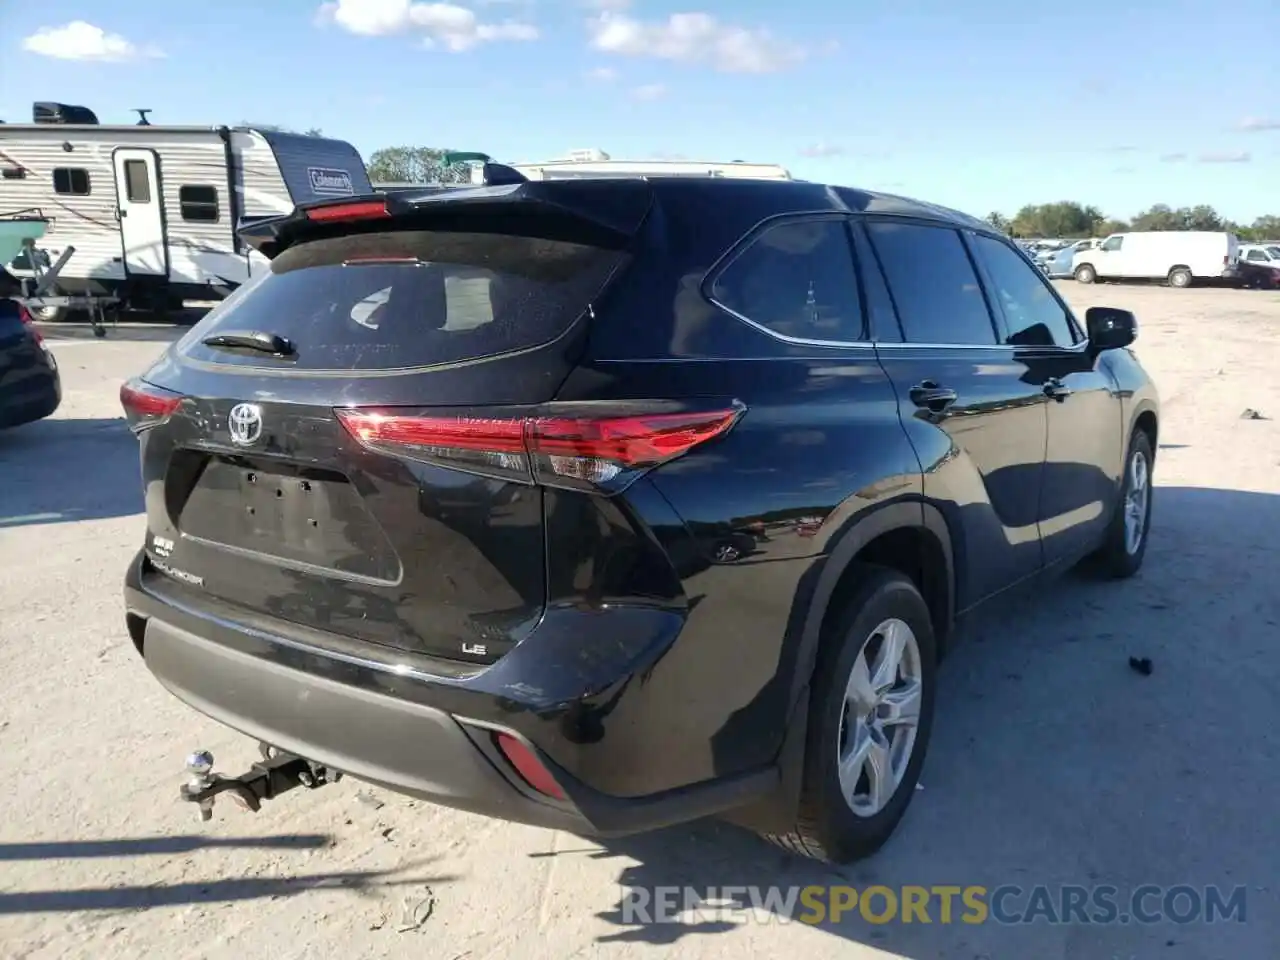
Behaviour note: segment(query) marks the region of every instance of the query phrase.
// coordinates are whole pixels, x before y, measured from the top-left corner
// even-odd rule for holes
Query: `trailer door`
[[[139,148],[117,148],[113,153],[123,260],[127,274],[134,275],[168,276],[168,257],[159,183],[159,163],[155,150]]]

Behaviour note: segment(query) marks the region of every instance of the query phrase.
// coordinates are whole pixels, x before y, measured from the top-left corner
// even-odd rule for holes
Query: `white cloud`
[[[113,34],[85,21],[76,20],[59,27],[42,27],[22,41],[23,49],[36,54],[58,59],[88,61],[119,62],[144,58],[157,58],[165,56],[161,51],[153,47],[139,47],[119,34]]]
[[[611,83],[617,80],[618,76],[618,72],[612,68],[606,67],[598,67],[587,72],[587,78],[594,81],[602,83]]]
[[[491,23],[481,22],[472,10],[449,3],[425,3],[408,0],[333,0],[322,5],[317,14],[317,23],[332,23],[353,34],[364,36],[382,36],[405,33],[419,33],[427,46],[441,46],[452,52],[464,52],[483,42],[536,40],[540,33],[532,24],[510,21]]]
[[[1241,121],[1240,125],[1240,129],[1250,132],[1255,132],[1280,130],[1280,120],[1257,117],[1248,117]]]
[[[803,59],[805,50],[775,38],[766,31],[725,24],[706,13],[675,13],[663,21],[642,21],[616,13],[603,13],[589,21],[590,43],[594,49],[624,56],[645,57],[691,63],[706,63],[723,72],[738,73],[770,73],[791,66]]]
[[[1252,159],[1250,152],[1211,152],[1202,154],[1197,158],[1200,163],[1250,163]]]
[[[638,101],[643,101],[648,102],[660,99],[667,95],[668,89],[664,84],[656,83],[638,86],[631,91],[632,98]]]
[[[845,149],[837,145],[825,142],[815,144],[804,147],[800,151],[800,155],[807,158],[819,159],[840,156],[845,153]]]

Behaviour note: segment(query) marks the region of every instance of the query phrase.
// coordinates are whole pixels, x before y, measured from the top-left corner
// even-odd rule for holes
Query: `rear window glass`
[[[183,340],[182,353],[201,361],[310,369],[386,369],[456,362],[541,345],[563,334],[594,300],[626,254],[558,240],[484,233],[396,231],[350,235],[301,244],[285,251],[271,263],[270,272],[250,282],[217,307]],[[287,338],[297,348],[296,358],[283,360],[247,351],[209,348],[200,342],[213,334],[262,331]]]

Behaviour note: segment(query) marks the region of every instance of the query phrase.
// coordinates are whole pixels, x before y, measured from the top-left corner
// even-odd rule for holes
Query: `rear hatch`
[[[546,600],[543,496],[522,458],[508,456],[491,442],[480,452],[466,438],[423,433],[422,424],[448,423],[453,433],[486,423],[520,423],[525,411],[552,399],[580,353],[593,302],[628,262],[627,243],[648,210],[647,191],[631,198],[629,229],[599,229],[599,223],[518,192],[459,191],[459,203],[433,203],[388,217],[384,214],[323,217],[312,227],[284,224],[269,272],[253,279],[213,311],[141,378],[126,385],[121,399],[140,438],[149,530],[145,586],[176,601],[234,618],[290,624],[321,638],[331,635],[405,652],[482,663],[492,662],[536,626]]]

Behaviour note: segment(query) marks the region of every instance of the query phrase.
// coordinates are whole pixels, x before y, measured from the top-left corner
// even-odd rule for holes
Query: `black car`
[[[1237,262],[1236,286],[1254,289],[1267,290],[1280,289],[1280,265],[1273,262],[1257,262],[1243,258]]]
[[[270,762],[223,779],[198,755],[185,796],[204,805],[228,789],[253,805],[298,782],[313,787],[340,772],[441,804],[589,835],[621,835],[719,813],[807,856],[846,861],[877,849],[912,799],[933,722],[937,661],[951,648],[955,618],[1014,585],[1087,559],[1111,577],[1133,575],[1146,552],[1158,427],[1158,396],[1131,350],[1137,323],[1125,310],[1090,308],[1081,324],[1025,254],[981,221],[933,205],[818,183],[689,178],[521,182],[314,204],[241,233],[272,262],[269,273],[232,295],[121,393],[140,443],[149,531],[126,576],[127,627],[147,666],[168,689],[198,710],[264,743]]]
[[[57,365],[25,307],[16,299],[0,297],[0,428],[13,427],[45,418],[55,412],[61,401],[61,386]]]

